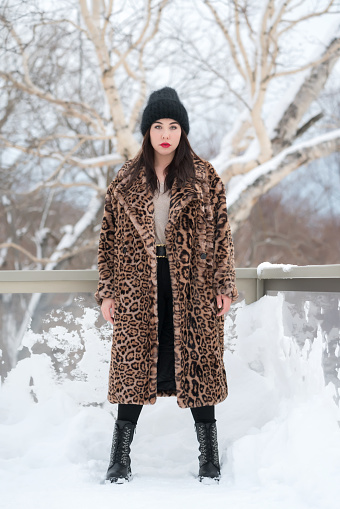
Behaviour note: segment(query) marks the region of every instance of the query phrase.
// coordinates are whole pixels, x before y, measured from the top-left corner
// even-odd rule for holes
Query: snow
[[[314,137],[313,138],[291,146],[284,150],[267,162],[258,166],[243,176],[238,175],[229,181],[227,193],[227,200],[229,207],[239,199],[242,192],[253,185],[258,178],[277,169],[285,158],[290,154],[298,153],[301,150],[312,147],[340,138],[340,129],[337,129],[330,132]]]
[[[107,467],[116,406],[106,402],[106,393],[111,331],[110,326],[95,327],[97,310],[85,308],[82,318],[65,315],[64,328],[50,322],[47,331],[39,335],[29,329],[24,338],[24,346],[31,356],[21,360],[9,374],[0,391],[0,508],[94,508],[130,507],[166,509],[176,507],[194,508],[273,509],[333,509],[339,508],[338,489],[340,454],[339,409],[333,399],[334,387],[331,383],[325,386],[322,364],[322,335],[320,330],[300,348],[294,339],[284,334],[283,296],[266,296],[252,305],[237,304],[235,323],[226,319],[226,331],[230,337],[232,327],[236,327],[233,348],[224,352],[229,388],[228,399],[216,407],[222,477],[220,485],[202,486],[195,477],[198,469],[198,447],[190,411],[178,408],[175,398],[160,398],[155,405],[145,407],[142,412],[132,446],[132,466],[134,477],[131,483],[117,486],[101,483]],[[48,349],[59,355],[57,364]],[[48,321],[57,322],[57,314]]]
[[[79,158],[75,157],[72,157],[72,162],[83,168],[94,167],[99,167],[107,165],[115,165],[123,163],[125,161],[124,157],[117,153],[107,154],[101,156],[84,159]],[[56,156],[60,156],[57,153]]]
[[[273,264],[269,262],[263,262],[257,266],[257,276],[260,280],[262,277],[263,271],[266,269],[282,269],[282,271],[287,273],[291,271],[293,267],[297,267],[297,265],[287,264]]]

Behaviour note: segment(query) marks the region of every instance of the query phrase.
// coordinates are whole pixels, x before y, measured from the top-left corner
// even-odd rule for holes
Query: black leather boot
[[[220,476],[220,469],[217,436],[216,422],[212,423],[195,423],[195,425],[199,446],[200,453],[199,460],[199,481],[202,482],[210,481],[219,482]]]
[[[113,483],[123,483],[131,479],[131,471],[130,448],[136,426],[136,425],[128,421],[120,420],[116,420],[114,430],[110,458],[110,462],[105,479]]]

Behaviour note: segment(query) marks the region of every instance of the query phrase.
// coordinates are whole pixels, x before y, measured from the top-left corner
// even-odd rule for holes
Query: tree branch
[[[313,67],[288,106],[286,108],[272,134],[272,143],[273,149],[276,154],[282,150],[282,148],[289,146],[297,136],[298,128],[299,124],[311,105],[319,95],[325,84],[333,68],[340,56],[340,38],[335,38],[331,42],[326,50],[328,57]]]
[[[86,36],[89,40],[89,35],[87,31],[79,25],[69,19],[61,19],[57,20],[53,20],[41,22],[34,25],[34,29],[37,27],[41,26],[54,25],[58,25],[62,23],[66,23],[71,25]]]
[[[281,36],[284,32],[288,31],[298,24],[302,22],[312,18],[321,16],[329,12],[329,10],[332,6],[334,4],[334,0],[330,0],[329,4],[328,5],[324,10],[309,14],[291,22],[287,27],[283,29],[279,32],[279,36]]]
[[[331,57],[333,53],[338,51],[339,47],[335,47],[327,53],[322,57],[316,60],[302,66],[297,69],[295,69],[288,71],[276,72],[276,73],[269,76],[268,75],[268,80],[270,80],[274,78],[296,74],[305,70],[319,65],[326,61]]]
[[[91,125],[95,130],[105,134],[105,129],[102,118],[88,105],[81,103],[65,101],[54,97],[49,93],[42,90],[25,77],[26,84],[22,83],[15,79],[11,73],[6,73],[0,70],[0,75],[6,80],[11,82],[17,89],[46,101],[57,106],[61,107],[62,112],[65,116],[69,116],[77,118],[83,121],[86,124]],[[75,109],[74,106],[88,111],[94,118],[94,119],[90,116]]]
[[[319,113],[311,118],[302,126],[296,131],[295,139],[303,135],[308,129],[322,118],[323,118],[324,114],[323,113]]]
[[[57,172],[59,172],[62,166],[67,163],[81,168],[98,167],[117,165],[122,163],[126,160],[124,157],[117,153],[100,156],[86,159],[81,159],[71,155],[78,150],[81,145],[86,141],[86,138],[80,140],[78,144],[65,156],[57,152],[48,153],[34,148],[23,146],[10,142],[2,136],[0,136],[0,140],[8,147],[15,149],[24,153],[30,154],[38,158],[46,158],[61,161],[61,164],[58,168]],[[56,176],[56,172],[55,171],[49,178],[48,181]]]
[[[231,188],[227,196],[227,200],[229,204],[229,217],[234,233],[249,216],[253,207],[260,197],[275,186],[286,176],[298,168],[315,160],[329,155],[340,150],[340,128],[334,131],[293,146],[286,149],[266,163],[256,168]]]
[[[65,183],[58,181],[52,182],[45,182],[39,185],[30,191],[17,193],[21,196],[28,196],[36,193],[42,189],[48,189],[61,188],[68,189],[74,187],[88,187],[96,191],[100,195],[105,195],[105,189],[97,185],[92,182],[81,182]]]
[[[220,28],[226,39],[230,48],[231,54],[234,62],[240,74],[243,78],[246,83],[247,77],[245,72],[242,68],[240,61],[239,62],[237,51],[232,39],[227,29],[215,9],[211,4],[210,0],[204,0],[204,2],[208,7],[212,13],[214,17],[216,22]]]
[[[60,263],[77,255],[90,250],[97,249],[98,245],[98,240],[92,240],[87,244],[79,248],[74,249],[68,253],[62,255],[54,261],[50,258],[39,258],[35,256],[26,249],[18,244],[11,242],[0,243],[0,248],[7,248],[7,249],[11,248],[22,253],[27,257],[33,262],[37,264],[46,265],[50,263]]]
[[[245,50],[242,39],[240,29],[240,22],[238,10],[239,9],[238,0],[234,0],[234,10],[236,30],[236,38],[240,51],[242,55],[248,79],[247,80],[250,84],[253,78],[253,74],[249,61],[248,56]]]

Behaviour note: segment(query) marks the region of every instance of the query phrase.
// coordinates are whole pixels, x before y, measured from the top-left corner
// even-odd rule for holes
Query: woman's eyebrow
[[[174,122],[170,122],[170,125],[177,124],[178,125],[180,124],[176,121],[172,121]],[[160,121],[155,121],[156,124],[160,124],[162,125],[164,124]]]

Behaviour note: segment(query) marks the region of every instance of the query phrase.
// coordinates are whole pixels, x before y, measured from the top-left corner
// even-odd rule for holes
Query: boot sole
[[[129,474],[125,477],[110,477],[110,478],[105,480],[105,484],[123,484],[132,480],[132,474]]]
[[[220,479],[220,475],[219,477],[213,477],[215,478],[200,476],[198,478],[201,483],[205,485],[212,485],[219,484]]]

